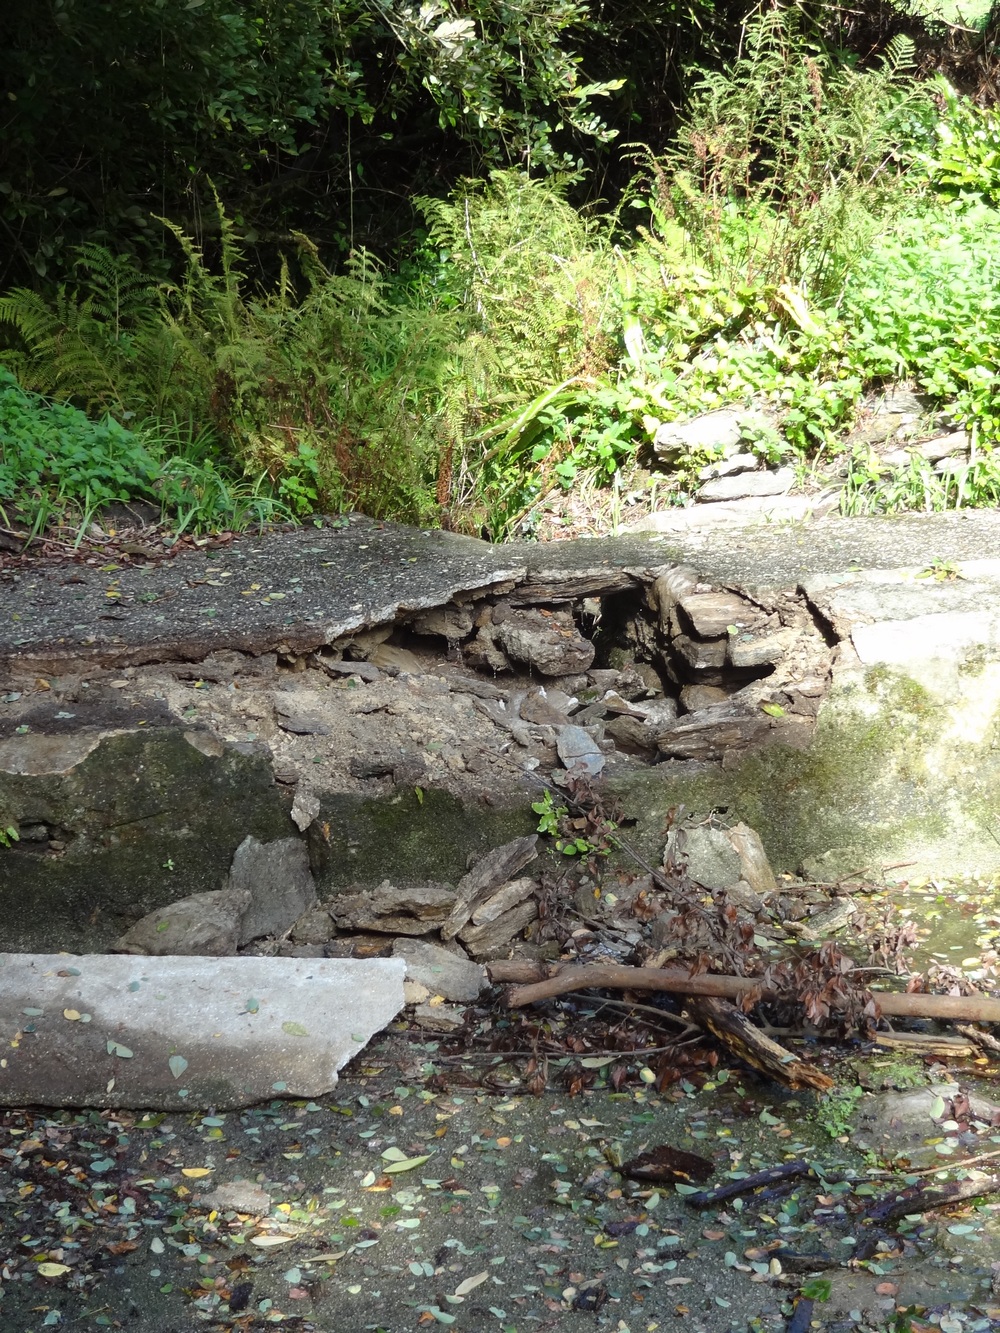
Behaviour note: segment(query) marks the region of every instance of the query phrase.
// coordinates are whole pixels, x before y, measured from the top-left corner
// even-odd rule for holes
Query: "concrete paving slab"
[[[0,1105],[103,1106],[162,1109],[235,1108],[278,1097],[320,1097],[336,1084],[338,1071],[403,1008],[404,959],[209,958],[0,953]]]
[[[47,559],[23,563],[0,587],[0,667],[32,661],[39,670],[58,672],[82,663],[119,667],[155,661],[200,660],[220,647],[258,655],[271,651],[306,652],[364,627],[393,621],[399,612],[437,607],[459,592],[488,587],[524,576],[524,565],[511,564],[508,550],[454,534],[380,523],[357,515],[341,526],[243,535],[224,548],[187,551],[161,563],[103,566]]]
[[[642,573],[673,564],[694,564],[703,579],[751,588],[794,585],[813,576],[863,568],[921,567],[931,562],[1000,558],[1000,512],[979,510],[958,513],[785,522],[753,528],[732,525],[714,529],[583,539],[548,544],[514,543],[494,545],[443,531],[414,529],[355,516],[342,525],[240,536],[224,547],[184,552],[160,563],[105,566],[54,559],[7,562],[11,573],[0,582],[0,667],[56,674],[89,663],[113,668],[159,661],[197,661],[222,648],[258,655],[273,651],[306,652],[366,627],[389,623],[405,614],[444,606],[454,595],[514,585],[515,604],[601,594],[645,580]],[[565,583],[562,592],[547,587],[555,576]]]

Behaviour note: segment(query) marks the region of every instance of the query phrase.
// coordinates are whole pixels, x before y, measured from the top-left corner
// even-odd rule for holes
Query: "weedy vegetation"
[[[0,297],[2,457],[0,497],[7,525],[37,533],[57,517],[84,524],[110,500],[147,500],[180,530],[199,531],[352,510],[500,538],[534,533],[542,507],[565,494],[601,512],[600,525],[613,530],[629,503],[686,504],[713,450],[695,451],[651,472],[649,446],[659,426],[722,405],[765,407],[772,424],[749,432],[744,445],[766,463],[792,463],[804,481],[847,475],[841,506],[848,513],[951,509],[1000,502],[1000,417],[996,389],[1000,352],[1000,137],[997,116],[937,76],[919,78],[913,42],[898,36],[864,64],[819,35],[794,8],[751,14],[729,59],[690,71],[682,117],[666,147],[626,146],[633,175],[616,199],[579,207],[580,179],[557,154],[517,167],[495,165],[442,194],[414,196],[419,226],[390,262],[357,244],[334,261],[307,233],[286,229],[264,266],[220,188],[203,190],[212,242],[170,218],[146,220],[163,234],[166,265],[149,265],[101,241],[78,244],[58,283],[15,286]],[[850,431],[868,396],[889,382],[907,382],[972,441],[971,456],[945,468],[916,457],[904,468],[885,464],[882,450],[852,442]],[[608,82],[587,91],[603,97],[619,85]]]

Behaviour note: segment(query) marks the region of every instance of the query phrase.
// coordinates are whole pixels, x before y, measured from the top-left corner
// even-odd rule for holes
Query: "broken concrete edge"
[[[57,674],[90,668],[118,669],[170,662],[199,662],[223,647],[257,657],[269,651],[285,655],[302,655],[314,652],[350,635],[387,624],[404,623],[408,618],[461,600],[467,602],[509,593],[516,606],[574,601],[587,596],[603,596],[638,587],[656,577],[671,562],[665,561],[650,569],[594,567],[577,570],[532,569],[526,562],[475,573],[475,577],[455,580],[447,596],[432,594],[422,597],[401,596],[322,624],[312,622],[297,626],[265,626],[254,631],[236,630],[222,625],[175,638],[161,637],[139,644],[107,643],[66,645],[60,640],[0,649],[0,670]]]
[[[133,957],[122,955],[0,954],[0,1022],[4,1051],[0,1061],[0,1104],[171,1110],[233,1109],[279,1098],[316,1098],[330,1093],[343,1066],[403,1009],[403,959],[344,959]]]

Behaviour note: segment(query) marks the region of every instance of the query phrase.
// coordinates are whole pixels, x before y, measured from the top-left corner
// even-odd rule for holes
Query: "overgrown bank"
[[[13,381],[1,386],[5,431],[0,493],[6,527],[39,532],[52,513],[69,508],[78,524],[111,498],[152,500],[183,528],[226,526],[348,508],[499,536],[535,531],[545,498],[569,491],[602,504],[610,527],[627,505],[683,506],[722,449],[710,443],[683,450],[659,471],[648,471],[650,445],[660,426],[727,404],[750,408],[740,446],[762,465],[790,464],[802,482],[847,476],[844,505],[854,513],[995,503],[1000,492],[994,388],[999,330],[998,119],[943,83],[913,77],[911,43],[897,38],[866,68],[801,32],[795,15],[778,10],[751,20],[738,58],[694,83],[679,130],[664,152],[636,148],[631,182],[613,208],[580,211],[570,200],[568,179],[507,168],[464,183],[446,197],[419,197],[423,228],[404,260],[386,265],[360,249],[334,271],[301,232],[288,237],[275,280],[262,280],[218,181],[216,237],[209,252],[174,221],[166,224],[183,264],[175,281],[160,280],[110,245],[86,244],[56,296],[22,287],[0,299]],[[870,389],[901,379],[915,386],[928,416],[967,430],[971,447],[962,463],[939,467],[920,456],[893,464],[878,440],[850,433]],[[24,393],[40,392],[89,413],[91,423],[36,402]]]

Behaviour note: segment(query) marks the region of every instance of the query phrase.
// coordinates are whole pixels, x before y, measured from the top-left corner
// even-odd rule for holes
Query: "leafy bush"
[[[924,392],[957,406],[958,420],[977,425],[983,440],[1000,440],[1000,406],[996,391],[1000,354],[1000,215],[985,206],[933,208],[902,220],[873,246],[867,256],[856,264],[846,284],[842,311],[856,358],[865,365],[869,376],[913,377]]]
[[[219,206],[219,262],[210,267],[199,247],[177,227],[167,224],[184,251],[187,272],[177,285],[154,287],[125,262],[94,245],[80,251],[80,280],[63,286],[53,302],[21,288],[0,299],[0,319],[15,327],[23,344],[14,364],[22,381],[36,391],[56,393],[126,420],[146,416],[212,427],[233,463],[298,515],[352,504],[374,514],[421,520],[431,516],[438,443],[432,426],[439,405],[429,408],[456,325],[446,311],[392,299],[386,277],[369,255],[353,255],[344,274],[330,274],[304,236],[297,238],[301,295],[286,263],[271,291],[255,291],[247,277],[231,222]]]
[[[900,195],[900,174],[916,140],[924,140],[932,113],[930,97],[919,84],[906,80],[913,44],[901,37],[890,42],[881,65],[860,72],[803,36],[795,9],[776,8],[754,18],[747,25],[741,54],[728,71],[707,73],[695,87],[675,144],[658,158],[643,150],[653,220],[674,220],[714,277],[737,289],[775,289],[782,284],[801,285],[815,298],[836,295],[844,274]]]
[[[227,476],[183,429],[168,430],[161,422],[130,430],[109,416],[95,421],[68,403],[49,400],[22,389],[9,371],[0,366],[0,510],[8,527],[13,522],[25,524],[36,534],[55,512],[83,525],[106,504],[139,500],[152,503],[171,516],[176,532],[225,526],[239,529],[255,521],[287,517],[287,511],[267,494]]]
[[[935,126],[936,145],[923,159],[930,182],[938,192],[959,199],[972,199],[997,205],[1000,201],[1000,119],[994,109],[978,107],[971,99],[956,92],[942,76],[933,85],[943,105]]]
[[[46,498],[57,503],[71,503],[89,511],[109,501],[141,499],[160,502],[161,479],[159,464],[133,433],[111,418],[95,422],[67,403],[50,402],[23,391],[8,371],[0,367],[0,502],[28,515]]]

